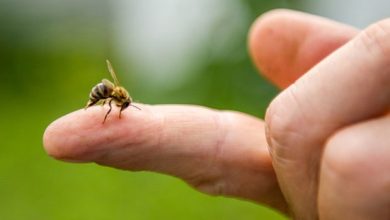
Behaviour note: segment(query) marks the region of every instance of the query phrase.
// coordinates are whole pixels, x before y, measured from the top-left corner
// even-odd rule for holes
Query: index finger
[[[108,107],[92,107],[85,110],[76,111],[57,120],[48,127],[44,136],[44,145],[48,154],[58,159],[71,161],[92,162],[121,169],[132,170],[146,170],[164,173],[176,176],[184,180],[201,191],[211,194],[231,196],[267,204],[282,211],[286,211],[286,205],[276,180],[266,144],[263,121],[251,116],[237,112],[212,110],[204,107],[179,105],[158,105],[154,106],[136,104],[143,110],[128,109],[124,111],[120,120],[115,111],[109,116],[106,122],[101,124]]]

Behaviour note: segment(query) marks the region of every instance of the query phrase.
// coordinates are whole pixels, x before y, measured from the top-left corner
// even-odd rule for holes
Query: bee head
[[[130,104],[131,103],[130,100],[126,100],[122,105],[121,110],[123,110],[127,108]]]

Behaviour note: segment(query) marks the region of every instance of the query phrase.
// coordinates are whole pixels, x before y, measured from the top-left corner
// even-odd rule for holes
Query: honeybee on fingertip
[[[92,106],[99,104],[105,105],[108,101],[109,109],[106,114],[102,123],[104,124],[106,120],[112,109],[112,102],[114,102],[118,108],[120,106],[119,117],[121,119],[121,114],[127,107],[131,106],[140,110],[140,108],[132,104],[132,99],[128,92],[124,87],[120,86],[119,82],[117,78],[114,70],[109,60],[106,60],[107,66],[109,71],[111,75],[114,80],[114,83],[106,79],[104,79],[99,83],[93,87],[90,93],[88,102],[85,108],[86,109]]]

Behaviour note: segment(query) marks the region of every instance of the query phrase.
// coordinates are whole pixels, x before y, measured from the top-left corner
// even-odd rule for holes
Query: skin
[[[198,190],[213,195],[223,195],[252,201],[272,207],[295,219],[390,219],[390,114],[390,20],[383,20],[361,31],[320,17],[287,10],[276,10],[261,16],[254,24],[249,35],[249,49],[255,64],[269,80],[284,90],[272,102],[268,108],[265,121],[239,112],[219,111],[196,106],[176,105],[139,105],[143,111],[131,109],[124,111],[121,119],[109,117],[104,125],[99,122],[107,109],[96,107],[71,113],[53,122],[44,133],[44,145],[48,154],[57,159],[73,162],[91,162],[126,170],[146,170],[168,174],[179,177]]]

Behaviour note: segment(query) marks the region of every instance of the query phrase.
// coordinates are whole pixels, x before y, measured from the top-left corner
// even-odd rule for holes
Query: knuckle
[[[387,160],[382,157],[388,157],[388,155],[378,154],[373,145],[373,137],[367,136],[352,127],[350,128],[346,128],[336,133],[326,142],[323,154],[322,169],[326,172],[332,174],[337,180],[347,184],[362,187],[367,187],[383,181],[380,176],[375,174],[379,174],[382,172],[384,164],[379,162],[382,158],[382,162]],[[386,166],[390,166],[388,161]],[[372,174],[374,174],[368,178],[367,177]]]
[[[390,56],[390,18],[383,20],[373,24],[363,31],[361,35],[361,41],[360,41],[367,50],[376,53],[380,52],[378,53],[387,57]]]
[[[294,144],[302,140],[302,132],[305,128],[302,125],[303,118],[301,112],[297,113],[291,109],[300,109],[299,99],[294,93],[294,87],[291,87],[283,93],[274,100],[270,105],[267,110],[265,119],[267,127],[266,132],[267,139],[270,152],[273,158],[280,158],[285,159],[292,155],[293,150],[291,146],[298,146]]]
[[[324,167],[333,173],[337,174],[340,178],[350,179],[354,175],[359,175],[357,170],[355,170],[356,164],[359,164],[365,161],[359,161],[358,156],[360,144],[353,141],[348,133],[343,131],[337,133],[330,138],[325,145],[325,151],[324,149],[323,159]]]

